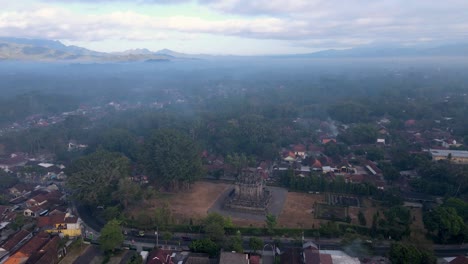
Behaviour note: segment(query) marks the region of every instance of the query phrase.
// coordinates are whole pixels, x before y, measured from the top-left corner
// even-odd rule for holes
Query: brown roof
[[[27,231],[22,229],[16,233],[7,240],[1,247],[7,251],[9,251],[11,250],[20,242],[31,233]]]
[[[172,251],[168,250],[158,249],[151,251],[148,257],[148,261],[145,263],[150,264],[173,264],[173,263],[170,257],[172,255]]]
[[[58,246],[60,239],[58,236],[54,236],[39,250],[33,253],[26,263],[27,264],[50,264],[57,263],[58,261],[57,250],[58,252]]]
[[[16,190],[20,192],[30,191],[34,190],[34,186],[29,184],[28,184],[21,183],[17,184],[10,188],[9,190]]]
[[[305,249],[304,250],[305,260],[305,264],[313,264],[320,263],[320,254],[318,250],[312,247],[310,247]]]
[[[222,252],[221,252],[219,264],[247,264],[249,263],[247,257],[247,255],[242,253]]]
[[[464,256],[457,256],[457,257],[448,263],[452,264],[468,264],[468,259]]]
[[[35,213],[39,213],[45,210],[42,206],[33,206],[31,207],[25,209],[25,210],[29,209],[31,211]]]
[[[283,264],[301,264],[302,262],[302,258],[301,249],[299,248],[287,248],[284,253],[280,255],[280,263]]]
[[[306,151],[306,147],[304,145],[300,144],[296,145],[293,147],[293,149],[296,153],[297,152],[304,152]]]
[[[30,256],[35,252],[42,248],[50,239],[50,235],[44,232],[41,232],[35,236],[20,248],[18,251],[19,252],[27,256]]]
[[[0,214],[2,215],[6,213],[10,208],[9,206],[1,205],[0,206]]]
[[[260,256],[256,256],[257,255],[253,256],[250,256],[250,264],[260,264]]]
[[[31,200],[32,200],[38,203],[43,203],[41,202],[47,201],[47,197],[46,196],[42,194],[39,194],[30,199]]]
[[[43,216],[39,217],[38,220],[37,226],[40,227],[44,227],[51,226],[56,224],[71,223],[77,223],[78,219],[77,217],[71,217],[64,213],[58,213],[53,215]]]
[[[200,255],[196,254],[198,255],[190,255],[187,259],[185,263],[186,264],[210,264],[210,260],[208,256],[209,255],[202,254],[204,255]]]
[[[320,254],[320,264],[333,264],[332,258],[330,254]]]

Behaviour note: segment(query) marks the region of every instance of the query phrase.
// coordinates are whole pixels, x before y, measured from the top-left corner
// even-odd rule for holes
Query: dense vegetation
[[[468,144],[468,129],[466,115],[468,108],[466,62],[452,68],[436,60],[431,64],[400,62],[383,67],[368,61],[357,66],[349,61],[343,63],[295,61],[289,63],[262,60],[249,63],[242,61],[220,64],[212,62],[199,62],[141,65],[70,65],[65,67],[49,66],[41,70],[16,65],[10,69],[27,79],[0,72],[0,85],[6,88],[0,103],[1,118],[0,155],[5,156],[14,152],[25,152],[32,156],[51,155],[56,162],[67,165],[67,187],[75,199],[93,209],[103,208],[99,215],[110,223],[104,228],[103,247],[110,252],[121,239],[120,224],[145,229],[160,228],[163,240],[170,240],[172,232],[202,232],[206,237],[189,245],[193,251],[216,255],[219,249],[242,251],[242,235],[300,236],[300,232],[316,237],[362,236],[374,239],[412,240],[414,235],[410,210],[401,205],[405,195],[416,193],[424,195],[422,200],[432,200],[434,195],[443,198],[443,205],[424,203],[424,222],[428,237],[438,243],[462,243],[468,241],[468,166],[456,165],[446,161],[434,162],[422,149],[432,144],[420,139],[432,133],[448,134],[462,144],[455,149],[466,149]],[[331,192],[369,198],[387,209],[373,214],[371,222],[359,211],[358,225],[350,225],[351,219],[334,219],[320,226],[304,230],[279,228],[274,217],[268,216],[264,228],[234,227],[228,219],[214,213],[195,223],[180,225],[175,221],[168,204],[158,204],[153,211],[142,210],[131,216],[126,210],[142,201],[156,197],[159,191],[177,192],[186,190],[198,179],[210,173],[216,178],[224,175],[224,171],[203,171],[203,165],[212,165],[213,158],[223,161],[235,171],[246,166],[256,166],[263,161],[277,162],[281,152],[297,144],[320,146],[325,156],[314,157],[320,162],[349,163],[362,166],[373,160],[381,171],[387,183],[385,191],[368,182],[354,183],[339,175],[331,180],[313,171],[298,178],[293,166],[279,174],[275,184],[300,192]],[[433,263],[433,256],[424,249],[405,243],[396,243],[391,246],[390,259],[395,263]],[[14,177],[2,177],[2,189],[16,183]],[[334,135],[337,142],[322,144],[323,134]],[[68,150],[70,141],[85,145],[84,149]],[[259,240],[251,239],[249,245],[254,250],[263,247]],[[376,138],[385,138],[386,146],[376,146]],[[411,171],[416,177],[402,177],[400,171]],[[311,165],[315,160],[309,157],[303,164]]]

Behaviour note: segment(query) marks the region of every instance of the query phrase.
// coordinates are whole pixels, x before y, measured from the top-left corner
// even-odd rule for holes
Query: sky
[[[24,0],[18,1],[0,0],[0,36],[51,39],[61,41],[67,45],[76,45],[99,51],[110,52],[141,48],[146,48],[154,51],[166,48],[180,52],[188,53],[248,55],[304,53],[327,49],[343,49],[366,45],[389,44],[407,45],[459,43],[468,41],[468,0],[263,0]]]

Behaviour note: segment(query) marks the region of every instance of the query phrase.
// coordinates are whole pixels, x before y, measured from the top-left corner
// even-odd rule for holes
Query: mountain
[[[460,56],[464,57],[468,56],[468,44],[453,44],[449,45],[445,45],[429,47],[421,46],[397,46],[399,45],[392,46],[388,45],[374,46],[365,46],[341,50],[335,50],[331,49],[307,54],[285,55],[287,57],[296,57],[319,58],[368,58],[391,57],[420,57],[443,56]]]
[[[107,53],[94,51],[76,46],[69,46],[65,45],[59,41],[40,39],[10,38],[6,37],[0,37],[0,60],[40,61],[50,62],[61,61],[86,62],[119,62],[150,61],[154,62],[161,61],[167,61],[190,58],[189,54],[187,55],[176,57],[168,54],[153,52],[147,49],[138,49],[121,52]]]
[[[58,41],[42,39],[10,38],[8,37],[0,37],[0,60],[44,61],[49,62],[63,61],[80,62],[149,62],[154,63],[181,60],[208,59],[241,59],[254,57],[271,58],[369,58],[392,57],[426,57],[437,56],[464,57],[468,56],[468,44],[464,43],[447,45],[433,46],[428,46],[374,45],[363,46],[349,49],[339,50],[327,50],[306,54],[281,55],[259,56],[221,56],[197,54],[189,54],[181,53],[168,49],[164,49],[154,52],[147,49],[136,49],[119,52],[105,53],[107,52],[99,52],[76,46],[68,46]]]
[[[143,48],[144,49],[134,49],[128,50],[121,52],[112,52],[112,54],[119,55],[151,55],[155,53],[147,49]]]

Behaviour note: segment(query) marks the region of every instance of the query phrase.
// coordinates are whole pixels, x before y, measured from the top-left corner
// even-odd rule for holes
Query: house
[[[30,239],[32,238],[32,233],[29,232],[25,230],[22,229],[17,232],[11,236],[1,245],[0,250],[0,262],[3,262],[4,259],[8,258],[9,254],[13,253]]]
[[[376,143],[381,145],[385,145],[386,143],[385,139],[383,138],[378,138]]]
[[[458,256],[454,258],[444,258],[445,261],[450,264],[468,264],[468,258],[464,256]]]
[[[286,248],[286,250],[280,256],[280,263],[283,264],[302,264],[302,257],[301,248]]]
[[[340,263],[353,264],[357,264],[361,263],[358,258],[351,257],[342,251],[336,250],[319,250],[315,244],[311,242],[308,242],[303,245],[303,263],[308,264],[327,264]]]
[[[305,157],[306,153],[306,147],[304,145],[300,144],[293,146],[293,151],[295,155],[300,157],[303,158]]]
[[[0,219],[3,219],[5,216],[6,215],[11,211],[11,208],[9,206],[1,205],[0,206]]]
[[[256,255],[251,255],[249,259],[249,263],[252,264],[260,264],[261,262],[260,256]]]
[[[7,170],[13,167],[17,167],[24,166],[27,162],[28,161],[25,154],[21,153],[12,153],[9,157],[4,159],[0,159],[0,169]]]
[[[41,249],[33,253],[29,258],[26,263],[27,264],[57,264],[59,261],[58,253],[59,251],[59,246],[60,238],[57,236],[53,236]]]
[[[49,234],[42,232],[35,236],[30,239],[30,240],[20,247],[18,251],[12,255],[8,257],[4,263],[7,264],[11,264],[26,263],[28,260],[30,256],[39,251],[47,244],[51,238]]]
[[[38,217],[43,214],[47,213],[48,210],[41,206],[34,206],[27,208],[23,211],[23,215],[29,217]]]
[[[352,175],[347,175],[345,179],[346,182],[353,183],[361,183],[363,182],[365,178],[364,175],[360,174],[350,174]]]
[[[49,233],[61,233],[70,237],[75,237],[81,235],[81,219],[78,218],[67,213],[57,213],[57,214],[45,216],[39,216],[37,226],[42,229]]]
[[[14,197],[19,197],[25,195],[26,195],[34,190],[34,186],[27,184],[25,184],[19,183],[8,189],[10,195]]]
[[[47,203],[47,199],[46,195],[40,194],[39,194],[31,198],[27,201],[26,200],[26,205],[27,207],[40,206],[45,205],[43,204]]]
[[[190,254],[186,260],[185,260],[184,264],[211,264],[208,254],[200,253],[190,253]]]
[[[320,264],[320,253],[317,246],[313,243],[312,242],[308,242],[303,245],[303,263],[308,264]]]
[[[325,139],[321,139],[323,140],[321,141],[323,145],[325,145],[330,142],[336,143],[336,139],[330,138],[323,138]]]
[[[147,259],[147,264],[174,264],[173,259],[172,261],[173,255],[172,251],[160,249],[158,248],[152,251],[151,251]]]
[[[239,253],[231,252],[221,252],[219,259],[219,264],[249,264],[249,261],[248,254]]]
[[[434,149],[430,149],[429,151],[432,157],[432,159],[437,161],[440,160],[450,160],[450,162],[458,164],[468,164],[468,151],[456,150],[448,150]]]

